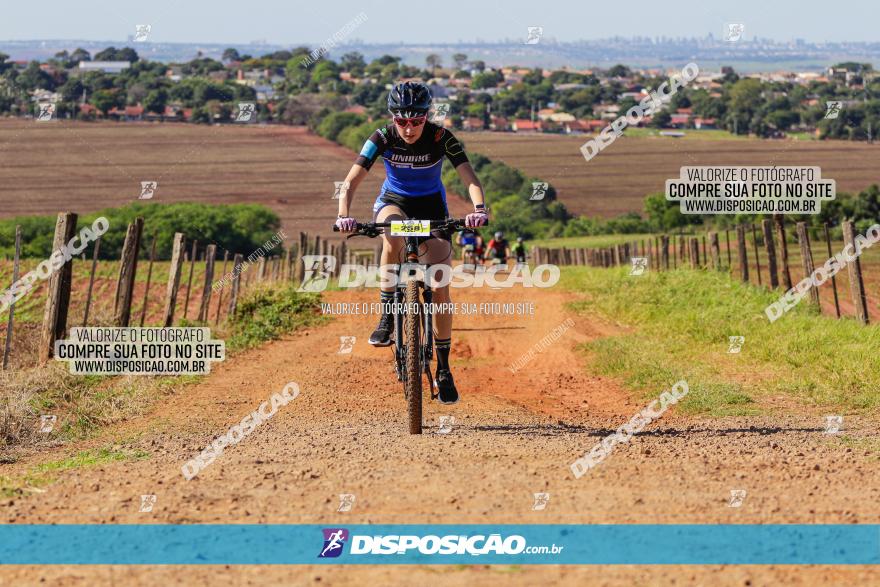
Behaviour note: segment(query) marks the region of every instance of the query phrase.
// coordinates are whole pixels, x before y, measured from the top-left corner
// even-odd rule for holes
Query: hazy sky
[[[35,3],[4,0],[0,22],[0,40],[51,39],[123,40],[134,32],[136,24],[152,24],[151,40],[162,42],[246,43],[257,39],[289,46],[303,42],[320,43],[362,12],[368,17],[349,37],[369,42],[447,42],[525,38],[527,26],[543,26],[545,37],[565,41],[622,36],[686,36],[722,35],[725,23],[745,23],[745,40],[755,36],[783,41],[801,38],[810,41],[880,41],[877,24],[880,19],[880,0],[849,0],[843,3],[814,0],[677,0],[628,2],[575,0],[565,2],[525,0],[402,2],[398,0],[322,0],[317,2],[214,0],[151,0],[129,4],[110,0],[41,0]]]

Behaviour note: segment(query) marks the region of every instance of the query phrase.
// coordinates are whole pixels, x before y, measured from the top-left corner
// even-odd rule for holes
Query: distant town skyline
[[[390,0],[339,0],[317,3],[292,3],[277,0],[249,3],[221,0],[180,2],[161,0],[135,5],[118,5],[102,0],[82,0],[74,5],[56,0],[44,0],[35,7],[25,3],[6,3],[0,23],[0,41],[74,39],[124,42],[135,33],[136,25],[149,25],[148,41],[160,43],[210,43],[247,44],[255,41],[283,45],[318,45],[342,31],[346,25],[363,13],[367,18],[346,32],[344,38],[365,43],[449,44],[526,39],[529,27],[541,27],[543,39],[567,42],[615,37],[688,38],[707,36],[722,37],[728,23],[744,24],[743,39],[761,38],[784,42],[800,39],[810,42],[879,42],[876,27],[880,6],[875,0],[854,0],[838,6],[811,0],[739,0],[735,3],[706,0],[669,0],[663,3],[649,2],[578,4],[567,2],[536,3],[531,0],[507,0],[502,4],[451,0],[404,7]]]

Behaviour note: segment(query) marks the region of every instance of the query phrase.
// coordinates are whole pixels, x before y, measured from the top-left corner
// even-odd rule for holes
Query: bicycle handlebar
[[[391,228],[391,222],[379,222],[377,223],[356,223],[355,230],[351,235],[378,236],[380,228]],[[465,229],[465,219],[451,219],[441,220],[443,221],[433,220],[429,220],[430,224],[430,229],[432,232],[436,230],[450,230],[457,231]],[[339,229],[335,224],[332,229],[335,232],[339,232]],[[488,227],[488,222],[481,227],[472,227],[475,228]]]

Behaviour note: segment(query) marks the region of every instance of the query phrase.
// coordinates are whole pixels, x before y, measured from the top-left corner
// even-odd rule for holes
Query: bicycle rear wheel
[[[407,406],[410,434],[422,434],[422,388],[421,355],[421,325],[419,307],[419,291],[418,282],[413,279],[406,285],[404,301],[406,310],[404,314],[404,339],[406,346],[404,383],[405,396],[407,400]]]

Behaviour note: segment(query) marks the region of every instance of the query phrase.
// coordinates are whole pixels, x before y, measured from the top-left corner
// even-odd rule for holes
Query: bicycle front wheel
[[[406,345],[404,385],[409,424],[409,433],[414,434],[422,434],[422,372],[420,363],[421,359],[421,331],[419,291],[418,282],[413,279],[408,282],[405,289],[404,340]]]

